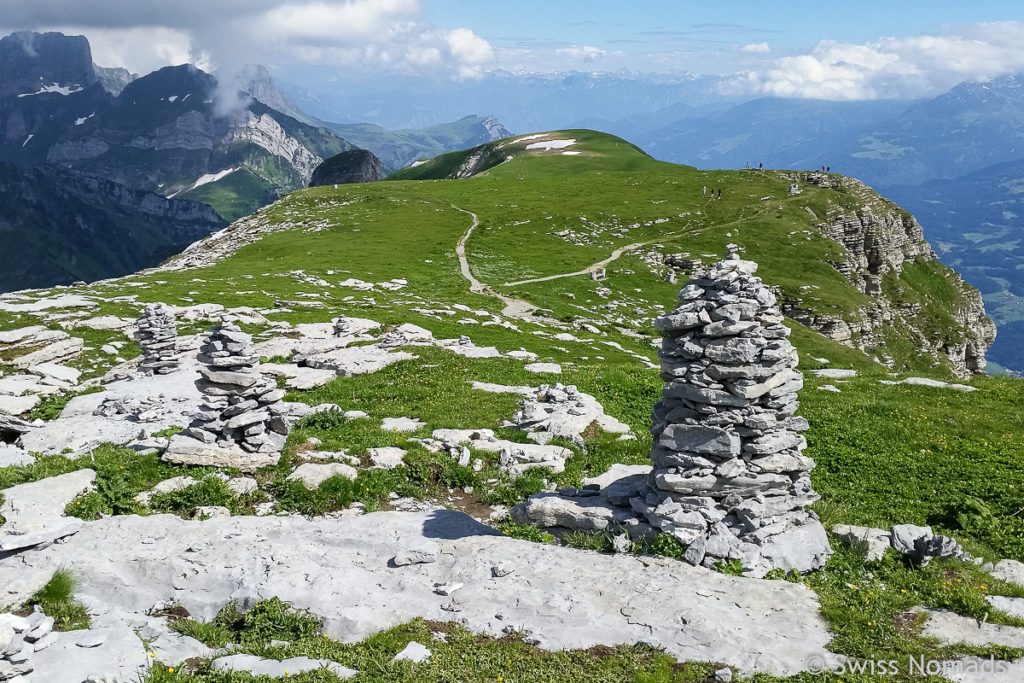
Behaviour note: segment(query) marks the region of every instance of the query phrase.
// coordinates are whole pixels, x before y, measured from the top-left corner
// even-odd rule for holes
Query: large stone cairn
[[[665,337],[659,354],[665,386],[653,412],[651,494],[631,500],[632,508],[654,526],[688,544],[686,560],[710,566],[721,560],[740,560],[745,568],[759,574],[774,568],[808,571],[822,566],[830,551],[823,527],[807,506],[819,498],[812,489],[809,474],[815,463],[801,453],[807,444],[800,432],[809,428],[806,419],[793,416],[798,407],[797,392],[803,385],[802,375],[796,368],[799,359],[773,295],[754,274],[758,265],[733,254],[681,288],[679,307],[654,321]]]
[[[177,335],[175,315],[172,309],[164,303],[147,304],[139,317],[135,336],[142,351],[142,357],[139,367],[140,371],[147,374],[168,374],[176,370],[179,364],[177,356]]]
[[[203,365],[199,368],[202,378],[195,383],[205,396],[200,411],[193,416],[193,422],[184,434],[203,442],[229,448],[237,445],[247,452],[267,453],[281,451],[291,426],[287,416],[287,407],[282,401],[286,392],[278,389],[274,380],[261,374],[250,336],[233,324],[224,323],[212,329],[211,335],[200,348],[199,360]]]

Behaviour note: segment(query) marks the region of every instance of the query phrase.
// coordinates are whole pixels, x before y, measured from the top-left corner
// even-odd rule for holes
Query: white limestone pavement
[[[662,647],[678,660],[720,661],[745,672],[764,671],[779,675],[797,674],[811,657],[831,658],[825,647],[831,637],[821,617],[816,596],[801,585],[728,576],[664,558],[623,555],[611,556],[508,538],[458,512],[440,511],[417,513],[383,512],[339,520],[308,520],[301,517],[238,517],[197,522],[168,515],[112,517],[92,522],[60,544],[0,558],[0,606],[22,603],[31,587],[12,589],[15,577],[51,575],[54,567],[74,565],[82,598],[125,616],[141,615],[157,601],[175,599],[197,619],[210,619],[232,598],[244,608],[270,595],[323,616],[326,635],[351,643],[419,616],[438,621],[456,621],[476,632],[501,635],[509,625],[520,628],[543,649],[555,650],[643,642]],[[413,546],[433,548],[434,562],[397,567],[391,561],[401,549]],[[438,596],[435,584],[464,583],[454,596]]]
[[[85,524],[81,519],[64,516],[64,508],[79,496],[92,490],[96,474],[92,469],[82,469],[62,475],[12,487],[1,491],[4,501],[0,508],[0,515],[6,520],[0,528],[0,551],[12,551],[47,543],[75,533]]]

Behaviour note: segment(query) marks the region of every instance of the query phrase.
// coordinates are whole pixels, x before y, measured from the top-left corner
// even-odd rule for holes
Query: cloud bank
[[[931,95],[944,91],[965,80],[986,80],[997,76],[1024,70],[1024,22],[994,22],[953,29],[941,35],[925,35],[902,38],[886,37],[862,44],[821,41],[807,54],[780,58],[766,69],[747,71],[730,80],[728,89],[788,98],[816,98],[834,100],[855,100],[889,98],[908,98]]]

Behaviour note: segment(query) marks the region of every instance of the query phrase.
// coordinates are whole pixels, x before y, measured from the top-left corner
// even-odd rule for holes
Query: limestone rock
[[[416,641],[411,641],[405,648],[394,657],[395,661],[407,660],[416,663],[421,663],[427,661],[430,657],[432,653],[427,647]]]
[[[92,491],[96,473],[90,469],[84,469],[53,477],[12,487],[1,491],[4,501],[0,508],[0,514],[6,521],[0,528],[0,551],[10,551],[40,545],[76,533],[84,524],[82,520],[64,515],[64,508],[79,496]]]
[[[18,578],[58,567],[73,565],[83,601],[141,623],[154,603],[173,598],[196,619],[211,620],[230,598],[246,606],[271,595],[322,617],[324,634],[351,643],[417,617],[444,622],[454,617],[443,608],[456,601],[459,621],[471,631],[500,636],[509,624],[529,630],[539,647],[550,651],[640,642],[656,644],[677,660],[721,662],[749,675],[756,671],[787,677],[805,669],[809,657],[830,658],[826,648],[832,637],[821,617],[816,596],[802,585],[729,576],[692,567],[671,558],[606,555],[508,538],[458,512],[441,510],[418,513],[380,512],[350,518],[308,520],[302,517],[236,517],[198,522],[167,515],[110,517],[92,522],[60,544],[13,556],[0,556],[0,601],[21,604],[33,586],[11,593]],[[96,649],[78,648],[73,635],[67,639],[71,652],[60,651],[64,664],[94,652],[111,658],[112,635]],[[433,562],[400,566],[392,560],[409,548],[431,547]],[[450,598],[439,598],[434,587],[457,579],[466,585]],[[128,628],[123,629],[139,656],[146,658],[140,639]],[[115,668],[111,666],[77,669],[78,681],[93,671],[103,674]],[[515,569],[503,578],[493,577],[492,566]],[[56,674],[47,683],[78,683]],[[63,639],[35,657],[62,647]]]
[[[176,464],[229,468],[235,468],[243,472],[251,472],[261,468],[277,464],[280,454],[275,452],[248,452],[236,445],[220,446],[215,443],[206,443],[182,434],[177,434],[171,438],[169,445],[162,457],[164,461]]]
[[[891,534],[883,529],[846,525],[836,525],[832,528],[832,532],[844,545],[853,546],[864,544],[866,551],[865,557],[869,561],[876,561],[882,559],[886,550],[891,546]]]
[[[342,463],[328,463],[324,464],[306,463],[296,468],[294,472],[288,476],[287,481],[300,481],[308,490],[316,490],[323,482],[332,477],[339,476],[352,480],[356,479],[358,472],[352,467]]]

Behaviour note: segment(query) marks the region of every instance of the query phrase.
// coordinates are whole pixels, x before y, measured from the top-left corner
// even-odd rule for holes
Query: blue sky
[[[804,0],[721,2],[684,2],[665,0],[635,0],[628,2],[565,0],[517,0],[502,11],[492,3],[461,0],[422,0],[423,19],[438,25],[469,27],[496,46],[516,47],[521,39],[588,44],[607,49],[669,49],[685,43],[697,47],[764,41],[781,50],[805,50],[821,39],[860,43],[886,36],[901,37],[941,31],[945,25],[965,25],[1006,20],[1024,21],[1024,3],[986,0],[931,1],[869,0],[830,3]]]
[[[827,3],[805,0],[727,2],[532,0],[499,3],[471,0],[117,0],[72,3],[67,0],[0,0],[0,30],[57,30],[89,37],[96,62],[144,73],[164,65],[191,62],[210,70],[228,73],[249,62],[293,72],[309,67],[333,70],[337,78],[399,74],[430,78],[477,79],[497,69],[532,72],[579,71],[625,71],[674,75],[693,73],[720,76],[723,88],[754,95],[856,99],[932,96],[966,79],[984,80],[1024,70],[1024,2],[986,0],[924,2],[900,0]]]

